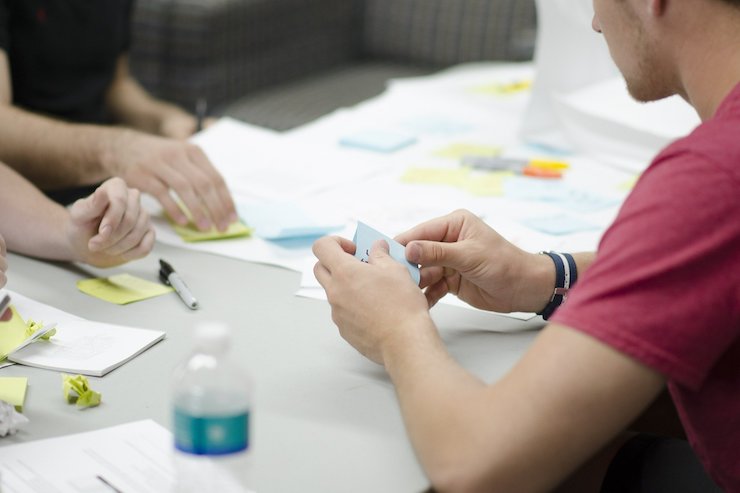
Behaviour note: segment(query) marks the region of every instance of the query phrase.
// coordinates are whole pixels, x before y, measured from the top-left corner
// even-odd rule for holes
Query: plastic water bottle
[[[243,491],[250,484],[250,443],[249,439],[252,384],[247,374],[228,358],[232,331],[223,324],[208,323],[197,327],[195,331],[194,349],[189,358],[175,369],[173,391],[176,486],[176,493],[215,491],[222,493]]]

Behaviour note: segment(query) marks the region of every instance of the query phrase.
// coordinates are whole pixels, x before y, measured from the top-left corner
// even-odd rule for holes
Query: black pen
[[[123,493],[122,491],[114,486],[110,482],[100,475],[96,475],[96,478],[105,485],[112,491],[115,493]]]
[[[160,258],[160,265],[159,276],[161,281],[166,284],[173,287],[175,291],[182,300],[189,308],[194,310],[199,307],[198,301],[196,299],[192,294],[187,286],[171,265]]]
[[[205,98],[199,98],[196,103],[196,133],[202,131],[204,127],[204,123],[207,113],[207,102]]]

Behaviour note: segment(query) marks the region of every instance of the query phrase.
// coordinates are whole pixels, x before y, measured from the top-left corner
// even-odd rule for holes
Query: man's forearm
[[[0,211],[0,232],[5,238],[9,250],[29,255],[57,260],[72,260],[71,250],[66,242],[65,228],[68,223],[69,215],[65,208],[51,201],[26,180],[8,167],[0,162]]]
[[[120,129],[67,123],[31,113],[4,103],[0,108],[0,159],[41,188],[51,189],[98,183],[111,176],[113,172],[106,168],[104,157]]]
[[[123,55],[119,58],[114,79],[106,95],[106,107],[118,122],[129,127],[149,133],[159,135],[164,135],[162,127],[165,120],[173,116],[187,117],[188,113],[176,105],[152,97],[130,74],[127,56]]]

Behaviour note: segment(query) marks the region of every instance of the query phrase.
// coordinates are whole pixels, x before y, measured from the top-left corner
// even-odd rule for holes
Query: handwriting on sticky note
[[[369,253],[373,243],[378,240],[385,240],[389,246],[389,253],[392,258],[406,267],[415,283],[418,285],[420,281],[420,273],[418,265],[412,263],[406,260],[405,253],[405,247],[394,240],[361,222],[359,222],[353,240],[356,246],[356,250],[355,257],[364,262],[368,262],[369,257]]]
[[[161,284],[152,282],[127,274],[120,274],[106,278],[88,279],[78,281],[77,286],[80,291],[91,296],[116,304],[123,305],[157,296],[171,292],[172,288]]]

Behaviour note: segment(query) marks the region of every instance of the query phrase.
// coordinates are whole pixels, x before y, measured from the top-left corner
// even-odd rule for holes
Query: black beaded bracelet
[[[545,307],[539,314],[546,320],[551,316],[560,305],[564,303],[567,298],[568,290],[574,285],[577,280],[577,267],[572,255],[566,253],[548,252],[542,252],[539,253],[547,255],[554,261],[556,272],[555,288],[549,303]]]

